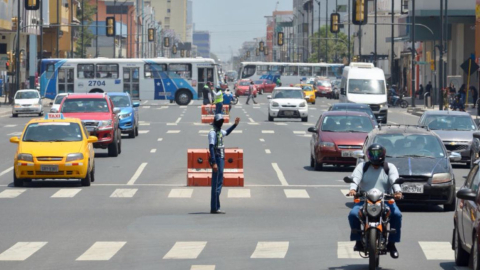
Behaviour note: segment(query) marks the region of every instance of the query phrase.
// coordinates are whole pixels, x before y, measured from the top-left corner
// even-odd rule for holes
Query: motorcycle
[[[360,252],[360,256],[364,258],[369,258],[369,270],[375,270],[379,267],[380,255],[386,255],[388,252],[387,247],[389,233],[395,234],[397,231],[389,226],[390,220],[390,209],[385,203],[392,204],[394,203],[394,195],[386,194],[375,188],[368,191],[359,191],[354,199],[355,203],[364,201],[364,205],[360,208],[359,217],[361,225],[361,229],[359,231],[355,230],[352,233],[361,235],[362,243],[363,241],[364,250]],[[353,183],[353,179],[350,177],[344,177],[344,183]],[[400,184],[402,183],[401,179],[397,179],[396,184]]]
[[[399,95],[401,96],[393,96],[390,100],[390,105],[394,107],[399,106],[402,108],[407,108],[409,105],[408,101],[404,100],[404,95]],[[394,105],[393,103],[393,99],[395,98],[397,99]]]

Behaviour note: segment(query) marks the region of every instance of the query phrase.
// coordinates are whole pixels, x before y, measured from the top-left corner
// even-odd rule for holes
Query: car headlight
[[[439,174],[434,174],[432,179],[432,183],[434,184],[450,182],[451,180],[451,174],[449,173],[437,173]]]
[[[319,145],[320,147],[327,148],[332,148],[336,145],[332,142],[320,142]]]
[[[101,121],[99,127],[104,127],[113,125],[112,124],[112,120],[107,120],[105,121]]]
[[[18,153],[17,159],[19,160],[33,162],[33,156],[30,154],[20,153],[19,155]]]
[[[67,162],[71,161],[82,160],[84,159],[84,157],[82,153],[71,153],[73,154],[68,154],[66,160]]]
[[[123,114],[119,115],[120,120],[121,119],[124,119],[129,117],[133,114],[131,113],[125,113],[127,114]]]
[[[306,103],[305,102],[301,102],[303,103],[300,103],[299,107],[306,107]]]
[[[275,102],[272,102],[272,107],[279,107],[279,103]]]

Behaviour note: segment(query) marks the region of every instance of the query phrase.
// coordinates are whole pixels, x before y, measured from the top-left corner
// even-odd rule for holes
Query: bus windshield
[[[385,85],[384,80],[359,79],[349,79],[348,82],[348,91],[349,93],[358,94],[371,94],[375,95],[380,94],[385,94]]]

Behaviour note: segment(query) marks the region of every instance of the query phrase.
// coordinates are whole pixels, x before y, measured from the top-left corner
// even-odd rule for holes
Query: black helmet
[[[386,150],[382,145],[378,144],[373,144],[369,146],[367,150],[367,155],[370,162],[374,165],[381,165],[385,161],[386,151]]]
[[[207,84],[209,87],[213,86],[213,83],[210,81],[208,81]]]
[[[215,114],[214,118],[213,125],[216,129],[220,129],[222,126],[224,122],[224,119],[223,114]]]

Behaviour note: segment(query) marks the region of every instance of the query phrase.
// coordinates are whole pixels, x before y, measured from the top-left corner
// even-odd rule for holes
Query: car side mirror
[[[266,99],[272,99],[272,96],[270,95],[266,97],[268,98]]]
[[[460,199],[471,201],[475,201],[477,196],[475,192],[474,192],[470,189],[462,189],[458,191],[456,195],[457,198]]]
[[[89,144],[90,143],[94,143],[98,141],[98,137],[94,136],[89,136],[87,140]]]
[[[11,137],[10,140],[11,143],[15,143],[18,144],[20,140],[19,139],[18,137],[14,136],[15,137]]]
[[[140,103],[138,102],[134,102],[133,105],[133,107],[139,107],[140,105]]]
[[[113,111],[114,114],[116,114],[120,113],[121,109],[119,108],[114,108]]]
[[[308,130],[308,132],[315,133],[319,132],[318,131],[315,127],[309,127]]]
[[[460,154],[456,152],[451,152],[449,155],[449,160],[452,162],[456,162],[461,161],[462,158]]]
[[[362,150],[355,150],[357,151],[353,151],[352,156],[353,157],[359,159],[363,159],[365,156]]]
[[[346,95],[346,93],[345,88],[341,88],[340,91],[341,95]]]

